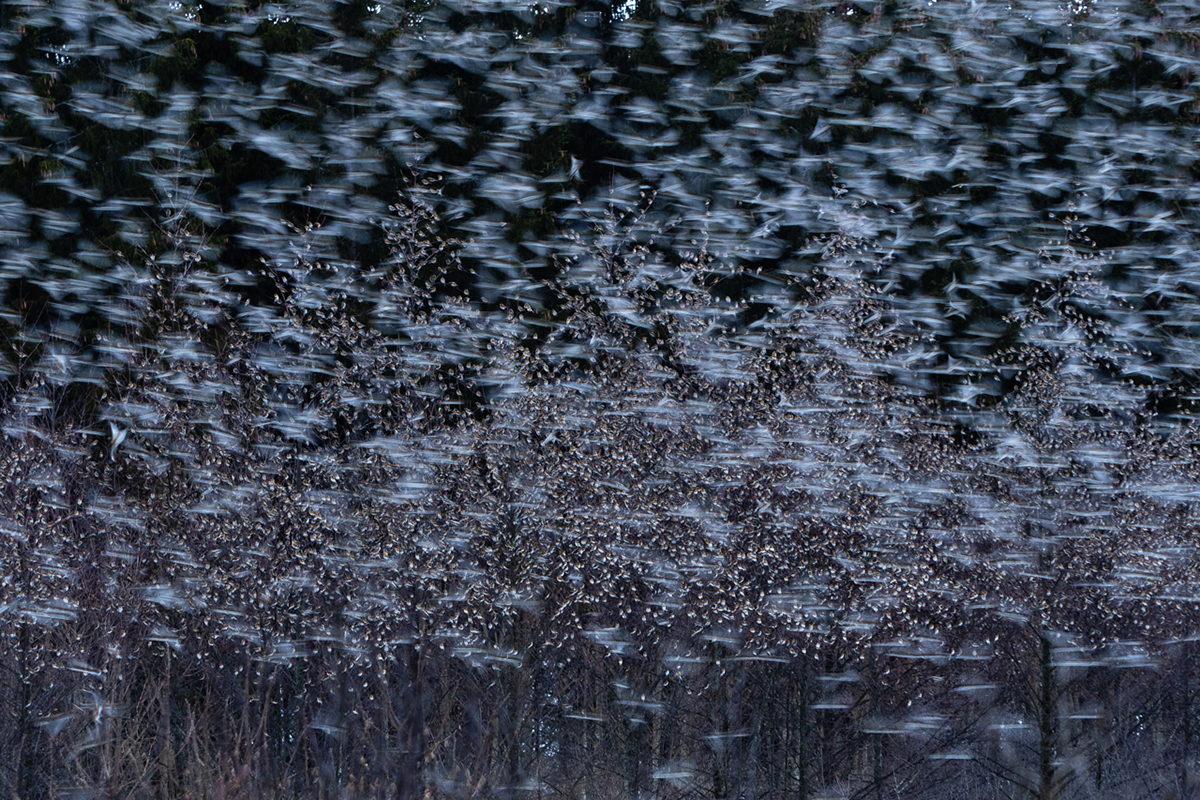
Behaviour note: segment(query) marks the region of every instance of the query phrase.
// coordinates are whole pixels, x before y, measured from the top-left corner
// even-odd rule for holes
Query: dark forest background
[[[0,792],[9,797],[784,798],[1189,798],[1199,796],[1200,440],[1196,425],[1200,274],[1197,264],[1200,19],[1187,4],[1163,2],[677,2],[189,3],[129,0],[2,0],[0,19]]]

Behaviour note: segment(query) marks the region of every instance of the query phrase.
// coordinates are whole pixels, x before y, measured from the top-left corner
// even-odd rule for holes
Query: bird
[[[115,454],[118,449],[125,440],[128,433],[127,429],[120,428],[115,424],[111,422],[109,424],[112,441],[109,450],[109,456],[110,460],[115,460]]]

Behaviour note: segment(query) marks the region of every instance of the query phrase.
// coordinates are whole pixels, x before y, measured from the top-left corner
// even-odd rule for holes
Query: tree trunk
[[[1056,759],[1056,717],[1054,683],[1054,669],[1051,644],[1045,634],[1040,634],[1040,682],[1038,702],[1039,728],[1039,751],[1038,800],[1056,800],[1057,788],[1055,781]]]
[[[809,718],[809,709],[810,701],[807,662],[802,660],[799,690],[799,706],[796,716],[796,729],[794,735],[797,753],[796,780],[796,794],[797,800],[808,800],[810,793],[808,768],[809,754],[808,750]]]

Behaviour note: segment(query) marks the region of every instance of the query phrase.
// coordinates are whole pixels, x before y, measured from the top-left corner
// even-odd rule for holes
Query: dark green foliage
[[[206,203],[202,226],[222,242],[210,255],[245,269],[270,252],[269,235],[244,210],[262,207],[294,224],[339,216],[337,197],[357,197],[360,208],[378,210],[391,198],[401,171],[419,161],[450,172],[446,196],[468,209],[448,217],[449,233],[471,231],[473,215],[497,214],[508,224],[503,238],[540,271],[573,195],[585,199],[627,180],[660,191],[663,210],[692,221],[705,200],[721,236],[742,237],[783,212],[761,244],[770,255],[756,260],[769,270],[801,240],[834,232],[808,209],[782,202],[790,193],[846,190],[843,200],[879,204],[868,233],[897,257],[879,279],[913,287],[932,283],[909,273],[948,262],[968,281],[982,269],[1022,271],[1031,231],[1075,207],[1097,248],[1109,251],[1118,275],[1148,247],[1171,247],[1179,228],[1138,223],[1150,206],[1184,220],[1192,201],[1165,187],[1194,173],[1194,158],[1183,153],[1194,119],[1186,55],[1196,48],[1185,25],[1168,14],[1154,33],[1135,27],[1154,14],[1134,7],[1078,10],[1068,26],[1049,25],[1045,13],[987,7],[971,24],[960,24],[952,7],[885,3],[765,11],[730,3],[690,9],[666,5],[485,11],[480,7],[378,7],[362,3],[279,14],[266,8],[178,7],[165,14],[101,4],[90,9],[96,34],[83,37],[84,21],[50,10],[25,9],[7,19],[13,72],[65,128],[48,136],[21,105],[5,114],[5,133],[19,150],[3,167],[0,186],[37,211],[28,217],[29,236],[49,240],[48,252],[69,259],[86,242],[129,258],[132,244],[113,227],[120,214],[90,211],[117,197],[134,201],[150,227],[164,219],[162,178],[179,182],[181,195]],[[1109,126],[1168,126],[1170,145],[1116,151],[1094,143]],[[329,258],[377,259],[357,210],[343,220],[351,233],[328,238]],[[945,348],[975,322],[1000,323],[1002,304],[987,302],[969,322],[942,335]],[[64,238],[39,218],[65,206],[84,238]],[[115,106],[107,122],[76,102],[76,86]],[[1116,158],[1121,188],[1091,174],[1092,165]],[[466,254],[480,275],[490,274],[485,255]],[[181,113],[170,109],[184,91],[198,94]],[[463,286],[468,296],[486,300],[492,292]]]

